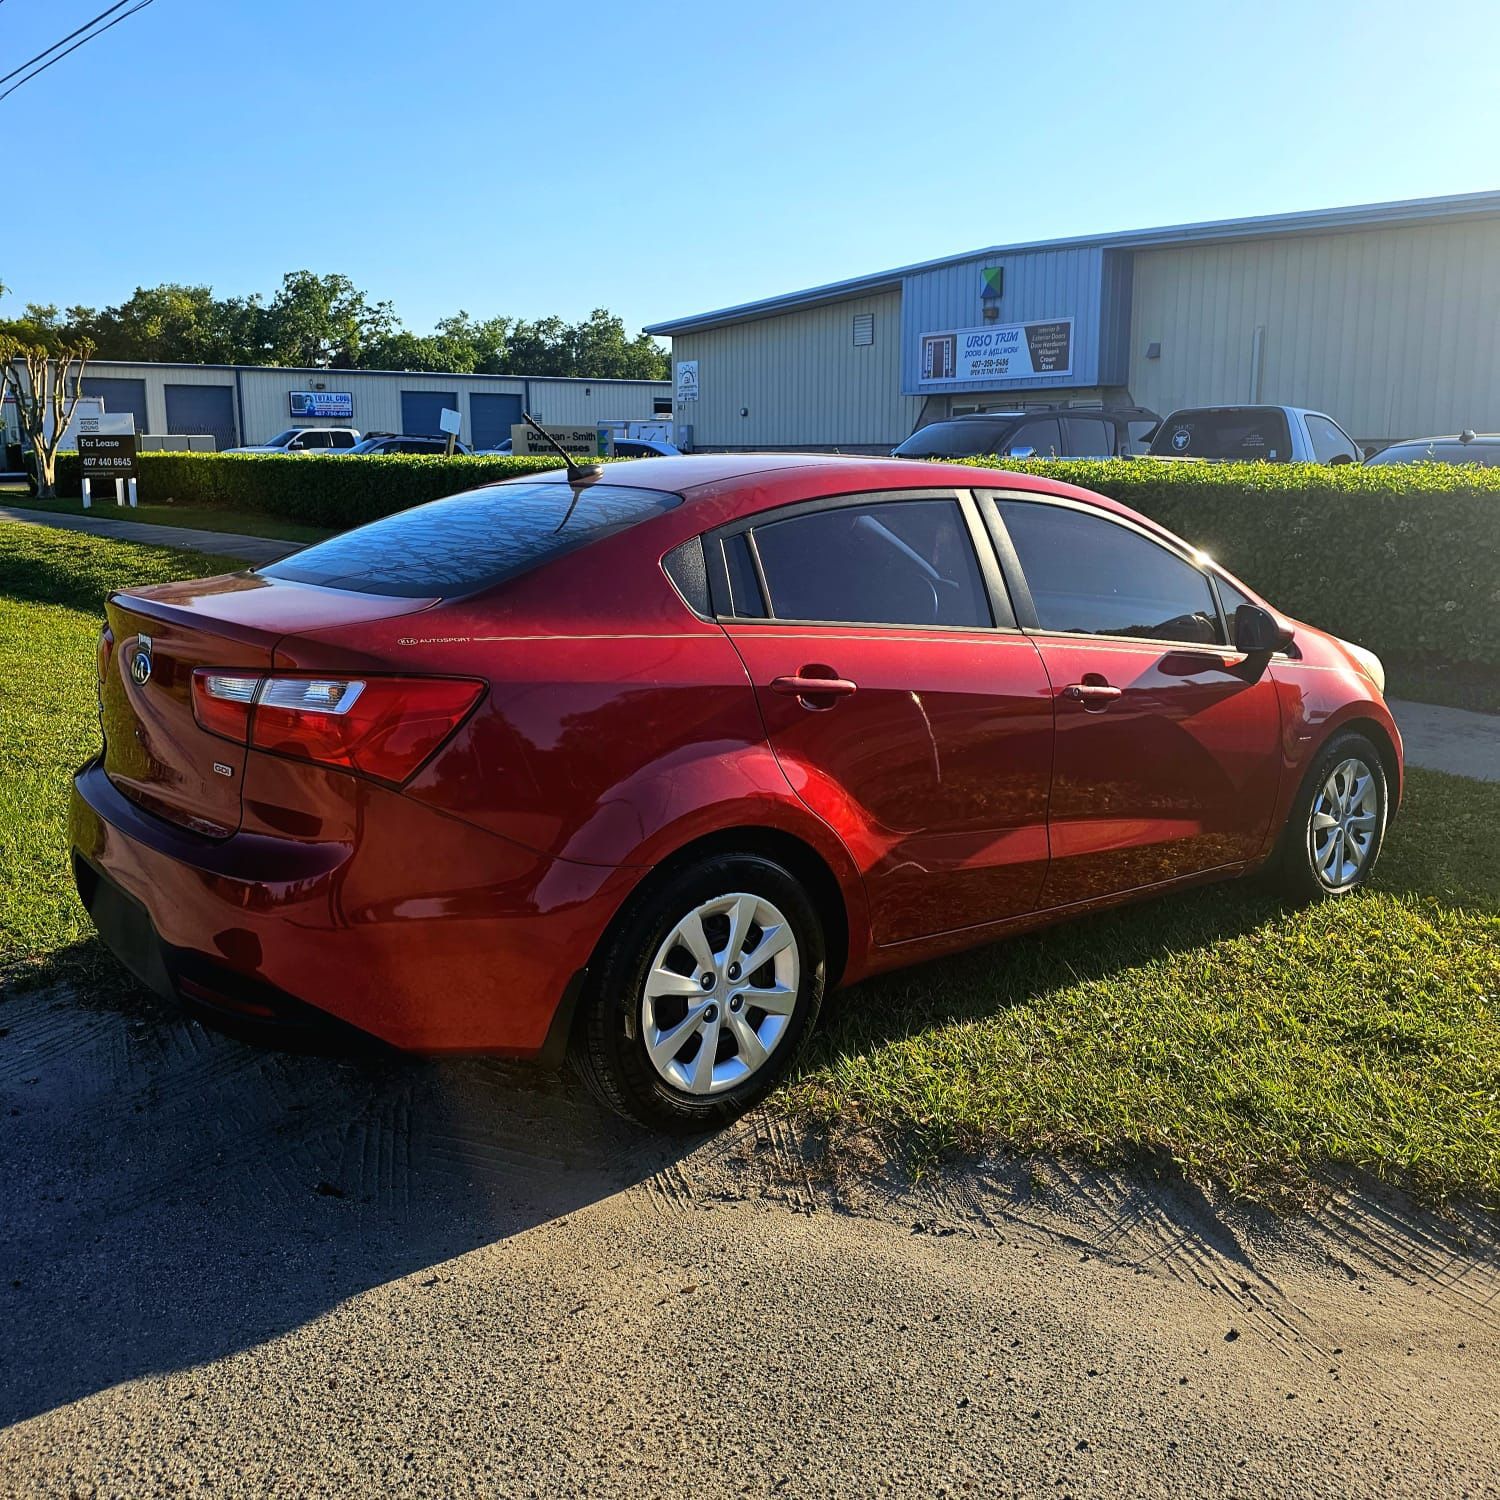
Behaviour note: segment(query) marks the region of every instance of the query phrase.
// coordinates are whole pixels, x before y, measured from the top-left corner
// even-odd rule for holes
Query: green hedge
[[[1201,547],[1288,613],[1412,664],[1426,660],[1489,670],[1500,667],[1500,469],[1427,465],[1383,467],[1060,460],[1013,462],[1004,467],[1039,473],[1113,496]],[[307,524],[346,527],[486,482],[557,467],[547,458],[394,456],[373,458],[149,453],[141,455],[140,499],[268,514]],[[78,494],[77,455],[63,454],[59,463],[59,493]]]
[[[492,481],[560,467],[556,459],[526,457],[416,456],[343,457],[151,452],[140,454],[139,500],[145,504],[173,503],[271,515],[311,525],[348,528],[418,504]],[[76,452],[59,454],[56,485],[60,496],[78,496],[81,488]]]
[[[974,461],[976,465],[1037,473],[1109,495],[1188,539],[1290,615],[1354,640],[1391,659],[1500,667],[1500,469],[1435,464],[1366,467],[1271,464],[1193,464],[1147,460]]]

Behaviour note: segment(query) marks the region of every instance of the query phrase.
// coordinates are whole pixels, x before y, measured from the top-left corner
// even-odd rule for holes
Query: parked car
[[[651,439],[616,439],[613,444],[612,455],[618,458],[642,458],[658,456],[681,456],[681,451],[673,443]]]
[[[354,448],[342,450],[348,456],[371,456],[399,454],[446,456],[448,440],[446,435],[411,435],[384,433],[367,434]],[[455,439],[454,453],[469,455],[473,450],[467,445]]]
[[[1456,465],[1473,464],[1488,467],[1500,467],[1500,434],[1479,434],[1467,429],[1458,435],[1411,439],[1387,446],[1371,455],[1365,462],[1370,465],[1425,463],[1440,463]]]
[[[1292,620],[1168,531],[1111,500],[1035,476],[803,453],[645,459],[576,479],[561,470],[495,484],[399,512],[252,571],[113,593],[97,654],[103,748],[74,779],[70,827],[77,889],[105,941],[142,980],[207,1012],[273,1026],[329,1014],[403,1049],[574,1059],[593,1089],[613,1107],[668,1129],[702,1129],[746,1109],[788,1070],[816,1020],[826,988],[1123,901],[1269,868],[1295,897],[1339,896],[1364,884],[1401,793],[1402,751],[1374,654]]]
[[[893,456],[908,458],[947,458],[997,456],[1016,458],[1075,457],[1116,457],[1144,451],[1159,418],[1146,408],[1125,408],[1042,408],[961,415],[923,426],[893,450]]]
[[[1288,406],[1244,405],[1176,409],[1161,422],[1149,446],[1149,457],[1219,461],[1303,462],[1336,465],[1357,462],[1362,456],[1360,448],[1336,421],[1322,413]]]
[[[264,443],[233,448],[225,451],[236,453],[282,453],[327,452],[335,450],[350,450],[361,441],[361,432],[355,428],[332,427],[293,427],[283,431]]]

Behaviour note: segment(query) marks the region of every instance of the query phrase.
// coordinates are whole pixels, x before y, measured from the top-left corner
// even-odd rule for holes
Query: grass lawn
[[[1266,1197],[1297,1193],[1326,1170],[1361,1168],[1435,1197],[1456,1193],[1500,1205],[1500,849],[1500,787],[1414,771],[1373,889],[1344,901],[1291,911],[1248,882],[1169,897],[868,983],[833,997],[801,1076],[778,1095],[781,1108],[825,1122],[834,1137],[872,1138],[912,1163],[991,1148],[1084,1155],[1105,1160],[1172,1159],[1197,1178]],[[70,888],[64,831],[68,772],[96,748],[92,652],[105,588],[222,569],[223,560],[0,522],[0,874],[0,973],[115,985],[126,982],[97,944]]]
[[[315,542],[334,534],[332,530],[304,525],[264,515],[176,505],[139,505],[135,508],[116,506],[111,492],[107,499],[96,499],[90,511],[83,510],[81,499],[38,500],[26,492],[15,494],[0,492],[0,505],[72,515],[191,528],[301,542]]]

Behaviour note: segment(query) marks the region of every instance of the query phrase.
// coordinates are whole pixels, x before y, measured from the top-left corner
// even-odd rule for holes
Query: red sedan
[[[561,472],[486,487],[391,516],[254,571],[113,595],[98,653],[103,752],[77,775],[71,813],[75,873],[82,897],[109,946],[146,983],[219,1011],[286,1022],[319,1011],[405,1049],[573,1057],[607,1103],[657,1125],[700,1129],[741,1111],[787,1071],[815,1021],[825,988],[1125,900],[1272,866],[1297,896],[1341,895],[1368,879],[1401,788],[1402,751],[1373,654],[1276,614],[1270,605],[1170,533],[1104,497],[1037,477],[887,460],[729,455],[633,461],[586,480]]]

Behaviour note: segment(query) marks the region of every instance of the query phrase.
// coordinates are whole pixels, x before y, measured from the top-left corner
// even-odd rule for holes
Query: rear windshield
[[[1014,417],[991,422],[962,420],[940,422],[924,426],[894,449],[895,456],[920,458],[931,457],[964,457],[993,453],[1002,439],[1015,424]]]
[[[1163,421],[1150,446],[1151,455],[1219,459],[1287,461],[1291,458],[1290,438],[1285,414],[1277,408],[1196,409],[1176,412]]]
[[[1436,462],[1454,465],[1473,464],[1489,467],[1500,466],[1500,445],[1488,445],[1479,443],[1461,444],[1428,444],[1395,445],[1378,453],[1369,462],[1373,464],[1404,464]]]
[[[406,597],[454,597],[491,586],[552,558],[619,531],[681,503],[681,496],[644,489],[599,483],[575,488],[561,481],[525,481],[497,485],[421,505],[337,536],[259,570],[264,576],[366,593]]]

